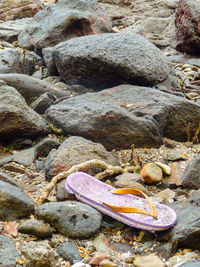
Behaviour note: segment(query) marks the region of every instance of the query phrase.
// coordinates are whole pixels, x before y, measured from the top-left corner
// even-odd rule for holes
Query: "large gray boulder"
[[[21,32],[18,38],[19,45],[28,49],[34,49],[37,53],[41,53],[42,48],[55,45],[62,41],[66,40],[83,35],[94,34],[111,31],[111,21],[105,14],[102,10],[98,9],[98,5],[96,0],[60,0],[54,5],[48,6],[46,7],[35,15],[31,23],[27,25],[27,28]]]
[[[41,134],[48,134],[48,129],[41,116],[31,109],[26,103],[23,97],[19,94],[15,88],[6,85],[4,81],[0,81],[0,139],[8,139],[25,136],[33,136]]]
[[[67,84],[81,84],[87,87],[98,88],[102,89],[125,83],[151,86],[159,83],[166,79],[170,72],[170,67],[166,56],[164,56],[158,48],[141,36],[133,32],[127,33],[109,33],[86,36],[78,38],[74,38],[68,41],[58,44],[53,51],[53,59],[56,65],[58,71]]]
[[[198,123],[200,120],[200,106],[182,97],[160,91],[152,88],[128,85],[122,85],[114,88],[107,89],[97,93],[89,93],[69,99],[63,101],[50,107],[46,113],[47,118],[55,124],[59,128],[63,129],[65,134],[79,135],[104,145],[107,149],[122,148],[129,148],[133,143],[138,147],[144,146],[148,147],[160,145],[162,137],[167,137],[179,141],[183,141],[187,139],[186,132],[187,123],[191,123],[191,136],[193,136],[198,127]]]

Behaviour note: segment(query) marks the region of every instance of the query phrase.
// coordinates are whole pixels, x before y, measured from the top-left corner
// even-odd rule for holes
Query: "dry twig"
[[[118,166],[113,166],[106,163],[100,160],[94,159],[95,160],[90,160],[79,164],[72,167],[67,171],[62,172],[57,175],[54,177],[53,178],[44,191],[42,195],[39,199],[37,203],[39,205],[45,202],[45,201],[50,193],[57,183],[66,178],[71,174],[75,172],[90,168],[99,168],[104,170],[104,171],[96,175],[95,177],[100,180],[108,176],[129,171],[134,171],[134,167],[129,167],[129,169],[123,169],[122,167]]]

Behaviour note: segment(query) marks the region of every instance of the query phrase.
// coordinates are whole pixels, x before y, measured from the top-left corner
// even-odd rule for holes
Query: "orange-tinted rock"
[[[89,263],[91,265],[99,265],[101,262],[102,261],[105,259],[106,259],[110,260],[110,256],[106,254],[99,252],[95,253],[95,254],[92,258]]]
[[[153,163],[147,163],[147,165],[146,163],[140,172],[140,174],[144,179],[147,184],[154,184],[160,182],[162,178],[162,169],[155,164]]]
[[[39,10],[43,9],[43,7],[42,3],[38,0],[2,0],[0,3],[0,19],[4,21],[11,20],[19,19],[27,17],[33,17]]]

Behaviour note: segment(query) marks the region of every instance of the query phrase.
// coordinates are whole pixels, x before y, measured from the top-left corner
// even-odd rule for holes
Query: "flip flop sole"
[[[150,231],[160,231],[165,230],[171,227],[175,224],[176,220],[176,213],[169,207],[165,205],[157,203],[154,203],[156,207],[158,215],[156,219],[150,216],[142,214],[136,213],[122,213],[116,212],[111,209],[106,205],[102,202],[108,202],[110,205],[124,207],[126,206],[131,207],[135,207],[150,211],[149,205],[145,199],[138,197],[134,195],[116,195],[109,192],[115,188],[107,184],[102,182],[91,176],[85,173],[81,172],[77,172],[68,176],[65,184],[65,188],[67,192],[75,195],[77,199],[84,203],[85,203],[105,214],[119,221],[132,227]]]

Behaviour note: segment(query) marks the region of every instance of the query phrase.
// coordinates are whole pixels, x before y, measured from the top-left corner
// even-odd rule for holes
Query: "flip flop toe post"
[[[77,172],[68,176],[66,180],[65,187],[66,191],[71,194],[74,194],[78,200],[86,204],[87,204],[105,214],[110,216],[119,221],[130,226],[141,229],[151,231],[160,231],[165,230],[171,227],[175,224],[176,220],[176,213],[169,207],[165,205],[153,202],[151,199],[142,192],[140,190],[131,188],[129,189],[116,189],[109,185],[100,181],[93,177],[85,173],[81,172]]]

